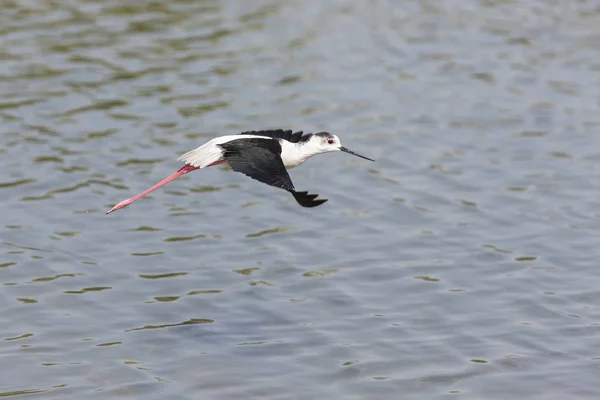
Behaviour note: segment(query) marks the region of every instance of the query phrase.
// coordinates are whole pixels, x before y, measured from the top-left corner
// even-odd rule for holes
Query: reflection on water
[[[147,325],[142,327],[136,328],[132,328],[125,331],[127,332],[136,331],[140,330],[159,329],[171,327],[187,325],[196,324],[212,323],[215,321],[208,319],[192,319],[179,323],[174,324],[152,325]]]
[[[0,397],[82,398],[86,397],[336,399],[439,398],[455,395],[467,398],[597,398],[598,328],[598,180],[594,172],[600,156],[597,75],[600,14],[593,2],[439,0],[361,2],[181,0],[167,2],[75,1],[67,2],[4,1],[0,15],[0,121],[1,178],[0,299],[3,305]],[[268,128],[334,132],[378,161],[374,163],[333,154],[316,157],[290,173],[298,189],[328,192],[329,203],[317,209],[300,209],[291,198],[222,167],[189,173],[117,215],[104,216],[105,210],[131,192],[140,192],[180,167],[176,157],[215,136]]]

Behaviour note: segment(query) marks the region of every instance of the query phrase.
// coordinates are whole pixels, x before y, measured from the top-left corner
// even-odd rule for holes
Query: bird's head
[[[341,145],[339,137],[333,134],[326,132],[320,132],[313,134],[309,141],[310,146],[314,153],[318,154],[339,151],[345,152],[359,157],[367,160],[374,161],[374,160],[367,157],[361,155]]]

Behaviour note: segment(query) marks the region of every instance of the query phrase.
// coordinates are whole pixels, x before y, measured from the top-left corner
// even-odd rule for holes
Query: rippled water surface
[[[4,0],[0,12],[0,160],[0,302],[0,396],[25,398],[264,399],[535,399],[597,399],[600,393],[600,112],[600,3],[589,0],[238,1]],[[298,207],[290,195],[219,167],[193,172],[129,207],[107,216],[103,213],[117,202],[140,192],[180,167],[176,157],[215,136],[266,127],[337,133],[346,146],[377,160],[376,164],[343,154],[320,155],[290,173],[297,187],[330,200],[314,210]]]

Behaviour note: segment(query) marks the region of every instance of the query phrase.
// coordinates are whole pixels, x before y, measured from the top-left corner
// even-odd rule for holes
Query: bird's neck
[[[303,143],[291,143],[285,140],[281,141],[282,150],[281,157],[285,167],[289,169],[296,167],[305,162],[305,161],[316,153],[311,152],[309,148]]]

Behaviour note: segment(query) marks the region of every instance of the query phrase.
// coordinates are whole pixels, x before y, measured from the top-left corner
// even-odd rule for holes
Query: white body
[[[226,160],[223,156],[223,149],[217,145],[232,141],[253,138],[269,139],[268,137],[255,135],[227,135],[212,139],[201,146],[182,155],[178,160],[198,168],[205,168],[219,161]],[[308,144],[311,142],[297,143],[292,143],[283,139],[270,139],[279,141],[281,145],[282,149],[281,157],[285,167],[289,169],[296,167],[303,163],[310,157],[321,152]]]

